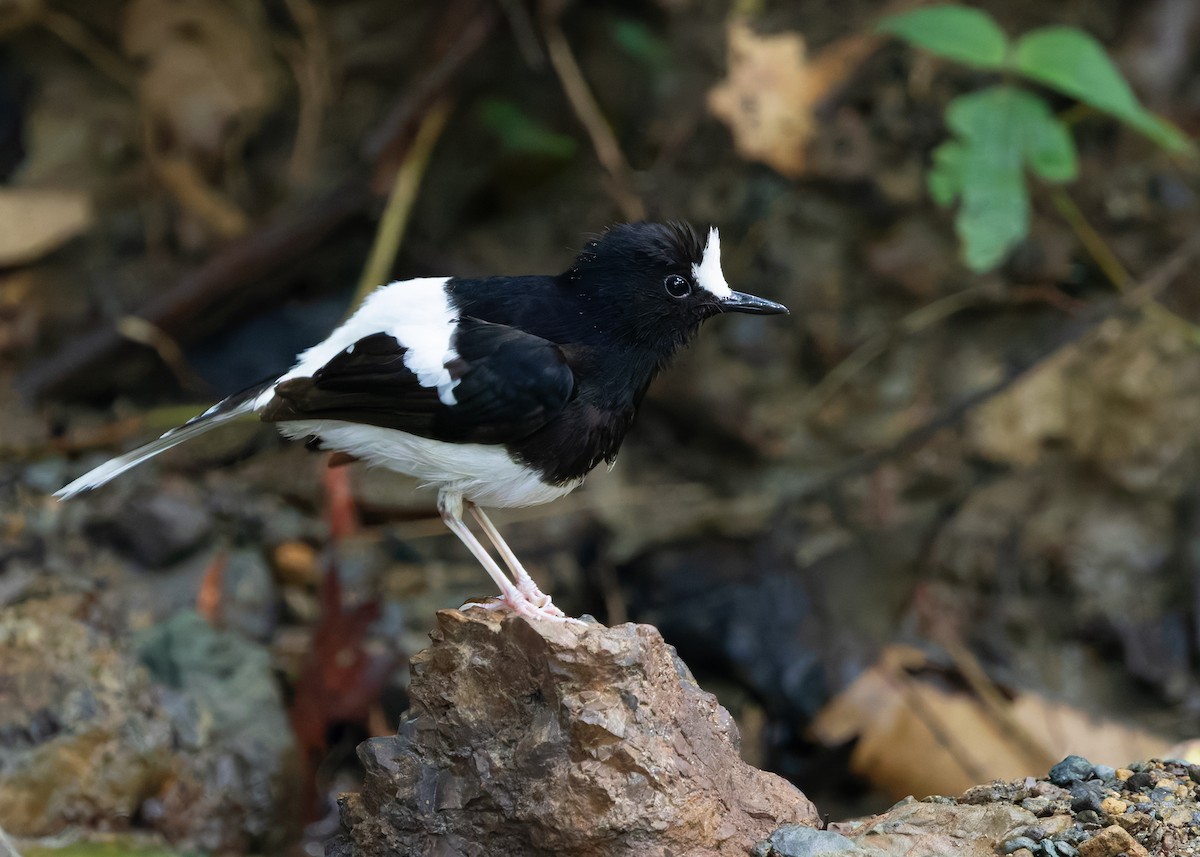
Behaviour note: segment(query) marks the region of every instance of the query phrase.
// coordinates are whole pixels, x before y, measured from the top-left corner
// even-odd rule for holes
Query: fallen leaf
[[[811,727],[815,738],[826,745],[840,745],[856,739],[850,762],[852,770],[897,799],[906,795],[957,794],[983,781],[1045,775],[1045,770],[1034,770],[1023,751],[975,696],[949,689],[949,683],[922,678],[913,672],[928,666],[921,651],[894,645],[885,650],[880,659],[820,712]],[[1015,693],[1006,716],[1041,746],[1047,759],[1059,759],[1074,753],[1101,764],[1120,765],[1134,759],[1161,758],[1171,745],[1159,736],[1112,721],[1095,718],[1083,711],[1032,692]]]
[[[746,159],[763,162],[788,177],[799,177],[807,170],[806,146],[819,130],[813,111],[839,91],[852,71],[881,43],[877,36],[857,35],[841,38],[810,58],[802,34],[794,32],[758,36],[745,21],[735,20],[728,27],[728,78],[709,91],[708,103],[711,113],[730,127],[738,153]]]
[[[26,264],[35,261],[85,231],[91,224],[93,216],[91,201],[86,194],[77,191],[0,187],[0,266],[7,267]]]
[[[159,138],[158,146],[162,151],[180,150],[220,158],[231,140],[246,139],[276,98],[280,87],[276,66],[271,57],[269,35],[262,17],[245,15],[219,0],[133,0],[126,9],[122,36],[125,52],[143,66],[137,90],[143,111]],[[250,4],[241,4],[239,11],[255,8]]]

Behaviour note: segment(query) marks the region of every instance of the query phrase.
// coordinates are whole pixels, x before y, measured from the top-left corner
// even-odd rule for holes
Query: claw
[[[503,596],[485,601],[468,601],[458,609],[463,610],[474,607],[483,609],[491,612],[510,611],[530,620],[538,620],[585,625],[581,620],[567,616],[558,608],[549,602],[549,597],[545,596],[545,604],[538,604],[520,592],[519,596],[511,599]]]

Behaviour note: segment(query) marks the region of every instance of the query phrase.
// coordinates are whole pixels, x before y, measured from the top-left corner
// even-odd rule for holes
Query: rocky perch
[[[342,834],[327,848],[328,857],[455,857],[572,855],[576,857],[734,857],[991,857],[1000,853],[1026,857],[1131,857],[1200,855],[1199,768],[1159,761],[1113,770],[1072,756],[1052,770],[1048,778],[978,786],[958,798],[908,799],[875,818],[821,827],[815,807],[787,781],[741,762],[735,724],[713,696],[703,691],[654,627],[628,624],[612,628],[528,622],[477,610],[440,612],[432,645],[412,659],[411,707],[396,736],[372,739],[358,748],[367,773],[363,790],[341,799]]]
[[[367,773],[362,793],[343,797],[341,808],[345,834],[327,850],[330,855],[573,855],[743,855],[783,824],[817,825],[814,805],[784,779],[749,766],[739,759],[736,724],[711,694],[700,689],[686,667],[654,627],[628,624],[611,628],[506,619],[475,609],[440,612],[432,646],[412,658],[411,707],[396,736],[369,740],[358,748]]]

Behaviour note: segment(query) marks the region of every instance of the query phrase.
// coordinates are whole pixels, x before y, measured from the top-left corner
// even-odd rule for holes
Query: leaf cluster
[[[1067,183],[1078,177],[1078,154],[1069,130],[1042,96],[1009,81],[1019,77],[1078,101],[1133,128],[1167,151],[1191,153],[1194,145],[1180,130],[1144,108],[1099,41],[1080,29],[1066,26],[1049,26],[1030,31],[1013,42],[985,11],[958,5],[938,5],[889,16],[880,23],[879,29],[935,54],[982,70],[1002,73],[1007,81],[955,98],[946,109],[946,123],[953,136],[935,150],[927,184],[934,199],[943,207],[959,202],[956,223],[965,263],[973,270],[986,271],[999,263],[1029,231],[1030,205],[1026,174],[1031,172],[1049,183]]]

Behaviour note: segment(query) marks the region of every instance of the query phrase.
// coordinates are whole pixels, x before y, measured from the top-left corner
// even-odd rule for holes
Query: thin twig
[[[118,332],[128,339],[153,349],[175,377],[181,387],[192,392],[212,395],[212,389],[195,371],[188,362],[182,349],[176,341],[159,327],[144,319],[133,315],[127,315],[118,320],[116,327]]]
[[[918,449],[939,432],[957,424],[976,408],[1013,386],[1037,367],[1111,318],[1140,311],[1159,296],[1200,254],[1200,231],[1189,238],[1138,284],[1113,300],[1080,314],[1057,332],[1052,340],[1041,345],[1033,355],[1020,362],[1014,362],[1000,379],[967,395],[922,425],[915,428],[884,448],[862,454],[840,467],[827,477],[799,492],[792,500],[800,502],[823,493],[846,479],[868,473],[885,461]]]
[[[159,182],[183,208],[201,220],[218,236],[224,239],[239,238],[248,232],[251,220],[235,203],[206,181],[193,162],[181,155],[164,153],[158,149],[150,123],[146,122],[143,127],[143,147],[148,165]]]
[[[309,184],[315,169],[325,112],[332,98],[333,86],[332,65],[329,46],[319,14],[311,0],[286,0],[286,4],[300,37],[298,43],[289,40],[288,49],[283,52],[291,66],[299,97],[297,129],[287,170],[289,179],[295,186]]]
[[[917,682],[905,671],[903,666],[897,665],[893,669],[882,673],[884,678],[900,696],[903,702],[915,716],[928,730],[935,743],[942,747],[947,754],[967,777],[971,782],[985,782],[988,778],[988,772],[973,759],[969,749],[957,737],[951,729],[945,726],[939,712],[924,699],[919,692]]]
[[[252,299],[262,303],[287,285],[286,281],[268,280],[268,275],[323,242],[350,217],[365,209],[369,196],[364,182],[351,180],[328,193],[258,229],[255,233],[232,243],[139,310],[136,314],[184,344],[212,331],[221,320],[212,311],[215,306],[247,306],[247,285],[257,284]],[[98,365],[131,347],[111,323],[73,338],[61,351],[19,376],[18,387],[23,395],[34,398],[85,387],[96,392]]]
[[[1031,770],[1046,770],[1058,760],[1014,715],[1010,704],[971,651],[958,640],[944,637],[939,642],[950,656],[959,672],[975,694],[984,709],[1002,735],[1025,756],[1025,761]]]
[[[607,172],[611,182],[611,192],[624,217],[632,221],[640,221],[646,218],[646,207],[634,188],[632,171],[616,138],[578,64],[562,29],[560,19],[560,6],[552,0],[547,0],[540,5],[541,26],[549,57],[572,109],[590,138],[598,159]]]
[[[98,40],[85,26],[69,15],[43,7],[37,14],[35,20],[46,30],[83,56],[99,71],[124,88],[133,89],[138,81],[136,71],[117,53]]]
[[[1077,204],[1064,188],[1056,187],[1051,190],[1051,198],[1056,208],[1075,234],[1080,243],[1116,290],[1123,293],[1130,288],[1133,278],[1100,233],[1093,227]],[[1155,301],[1145,306],[1145,311],[1150,317],[1182,330],[1187,338],[1194,341],[1200,337],[1200,329],[1196,325]]]
[[[370,292],[387,280],[407,227],[408,220],[434,147],[444,128],[452,109],[449,99],[444,98],[434,103],[426,114],[408,151],[396,174],[386,207],[380,221],[369,256],[350,307],[352,312]]]
[[[538,40],[535,26],[526,3],[522,0],[498,0],[498,4],[507,20],[510,32],[527,66],[534,70],[541,70],[545,62],[545,54]]]
[[[1088,221],[1071,196],[1062,187],[1054,187],[1051,192],[1051,198],[1056,208],[1109,281],[1120,292],[1126,291],[1132,281],[1132,277],[1103,238]]]
[[[465,67],[487,40],[500,17],[495,4],[488,2],[471,9],[464,8],[464,3],[448,4],[440,29],[455,28],[454,36],[443,52],[425,66],[417,78],[409,83],[404,93],[393,105],[375,131],[367,137],[362,149],[363,159],[373,164],[379,164],[404,140],[417,120]]]
[[[885,353],[889,346],[902,337],[916,334],[958,312],[976,305],[991,292],[986,286],[975,286],[937,299],[903,317],[894,329],[875,335],[860,345],[829,372],[801,398],[798,408],[802,418],[819,411],[831,400],[834,395],[878,357]]]

